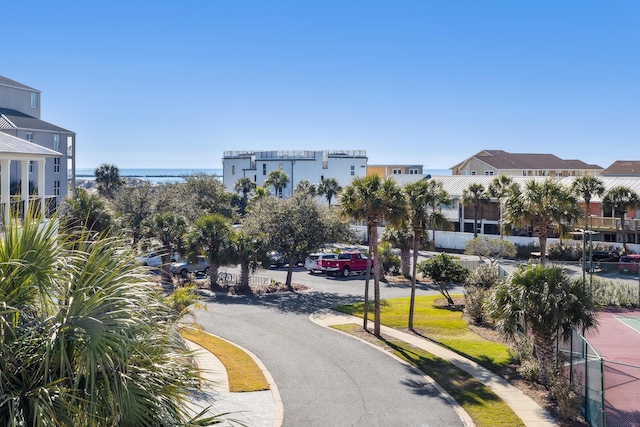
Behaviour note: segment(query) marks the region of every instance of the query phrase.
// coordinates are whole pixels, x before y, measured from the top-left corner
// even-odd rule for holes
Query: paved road
[[[285,294],[257,297],[217,296],[207,303],[208,311],[198,313],[197,319],[205,329],[239,344],[253,352],[264,362],[276,381],[284,404],[284,426],[387,426],[391,425],[414,426],[463,426],[459,417],[431,385],[424,380],[421,374],[371,347],[354,339],[316,325],[308,319],[309,314],[317,309],[362,299],[364,278],[330,279],[300,271],[294,274],[294,282],[310,284],[315,290],[297,294]],[[381,284],[382,297],[408,296],[409,288]],[[418,294],[429,294],[435,291],[423,285]],[[285,270],[264,272],[277,277]]]

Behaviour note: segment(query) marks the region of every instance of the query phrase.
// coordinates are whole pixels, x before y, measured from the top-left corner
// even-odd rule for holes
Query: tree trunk
[[[209,275],[210,282],[210,289],[213,291],[217,290],[218,286],[218,275],[219,267],[218,263],[212,262],[209,259],[210,265],[210,277]]]
[[[413,254],[412,277],[412,281],[409,312],[408,327],[409,330],[413,330],[414,307],[415,303],[416,284],[417,266],[418,252],[420,236],[421,232],[420,229],[414,229]]]
[[[533,335],[534,341],[534,350],[536,358],[538,361],[540,370],[539,373],[539,380],[541,384],[548,385],[549,379],[549,373],[553,372],[555,359],[554,348],[554,341],[552,337],[534,333]]]
[[[546,231],[545,233],[543,233],[539,234],[540,250],[540,263],[545,266],[546,258],[547,234]]]
[[[294,290],[292,286],[292,275],[296,260],[296,257],[290,257],[289,260],[287,272],[286,283],[285,283],[287,288],[290,292],[294,292]]]
[[[409,277],[410,273],[411,261],[411,250],[408,248],[402,248],[401,251],[401,274],[405,277]]]
[[[241,271],[239,283],[240,287],[244,290],[250,289],[249,288],[249,281],[250,271],[248,262],[243,262],[241,265]]]
[[[380,337],[380,288],[379,283],[381,274],[381,266],[378,257],[377,230],[377,224],[373,224],[371,232],[371,237],[373,248],[374,270],[374,335]]]
[[[474,206],[474,238],[478,237],[477,236],[477,225],[478,211],[478,207],[476,206]]]
[[[367,263],[367,269],[365,279],[364,299],[363,316],[363,329],[368,331],[368,319],[369,297],[369,286],[371,269],[373,246],[372,248],[371,233],[371,226],[369,223],[367,226],[367,234],[369,249]]]

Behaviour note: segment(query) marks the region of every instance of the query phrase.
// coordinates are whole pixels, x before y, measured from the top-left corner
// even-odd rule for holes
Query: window
[[[475,170],[472,170],[471,173],[472,176],[475,176],[477,174]]]
[[[28,165],[29,173],[29,174],[33,174],[34,167],[34,163],[33,161],[29,161],[29,167]]]
[[[54,181],[54,194],[55,196],[59,196],[60,194],[60,182],[61,181],[58,180]]]
[[[54,138],[53,145],[53,149],[57,151],[61,150],[60,149],[60,135],[58,134],[54,134],[53,137]]]
[[[484,170],[484,175],[487,176],[492,176],[494,175],[494,171],[492,170],[486,170],[485,172]]]
[[[266,164],[263,164],[262,167],[262,172],[264,176],[265,174],[265,177],[267,173],[266,172]]]
[[[54,158],[54,173],[60,174],[60,167],[61,161],[60,163],[60,158]]]
[[[38,98],[37,93],[33,93],[32,91],[31,96],[31,108],[38,108]]]
[[[409,174],[418,174],[418,169],[410,169],[409,172]]]
[[[25,138],[27,141],[32,142],[33,142],[33,133],[31,132],[27,132]]]
[[[351,169],[350,172],[351,176],[354,176],[355,174],[355,166],[351,166],[350,169]]]
[[[400,169],[395,168],[392,170],[392,174],[402,174],[402,170]]]

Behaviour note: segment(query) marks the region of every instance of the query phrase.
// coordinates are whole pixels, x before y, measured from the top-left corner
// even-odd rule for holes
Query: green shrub
[[[481,325],[485,323],[487,319],[484,308],[484,302],[487,296],[488,290],[482,287],[476,286],[469,286],[465,285],[464,288],[465,303],[464,310],[464,314],[469,321],[476,325]]]
[[[594,275],[591,285],[591,291],[595,302],[598,306],[605,307],[638,307],[638,290],[633,286],[627,284],[614,282],[610,280],[605,280]]]
[[[381,267],[383,275],[398,275],[400,270],[401,262],[400,257],[393,254],[391,245],[387,242],[383,242],[379,244],[378,251],[378,257]]]
[[[474,325],[483,325],[488,319],[485,313],[484,307],[485,301],[488,295],[488,290],[498,282],[498,272],[496,268],[486,264],[480,266],[472,271],[465,280],[464,287],[465,303],[464,314]]]
[[[517,251],[516,257],[519,259],[527,260],[527,259],[531,258],[531,253],[539,250],[539,246],[538,245],[533,243],[530,243],[526,245],[516,245]]]

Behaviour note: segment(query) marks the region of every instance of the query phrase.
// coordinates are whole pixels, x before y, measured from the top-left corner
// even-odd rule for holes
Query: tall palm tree
[[[118,189],[124,185],[124,181],[120,176],[118,166],[108,164],[104,163],[95,169],[94,173],[98,191],[103,197],[113,198]]]
[[[610,189],[603,198],[603,205],[612,210],[613,214],[618,216],[620,218],[624,252],[627,254],[625,222],[625,218],[627,209],[632,209],[640,206],[640,198],[636,192],[625,186],[618,186]]]
[[[413,260],[411,277],[412,281],[409,312],[408,329],[413,330],[416,282],[419,245],[422,234],[426,227],[430,217],[429,208],[429,202],[432,198],[434,194],[430,190],[430,181],[422,180],[405,185],[403,190],[406,196],[409,220],[413,233]]]
[[[585,205],[585,221],[590,217],[590,202],[593,195],[602,196],[605,192],[605,187],[603,182],[599,178],[589,175],[585,175],[575,179],[571,188],[575,193],[583,198]]]
[[[234,190],[239,193],[242,194],[242,198],[241,215],[244,216],[246,212],[246,208],[248,203],[248,196],[256,187],[256,183],[247,177],[243,177],[238,180],[234,185]]]
[[[596,318],[595,305],[592,298],[580,280],[571,280],[561,267],[546,267],[542,265],[530,265],[517,270],[509,280],[501,281],[495,288],[488,302],[489,315],[497,321],[505,335],[512,339],[522,333],[532,333],[534,352],[540,365],[539,378],[542,384],[547,384],[549,370],[556,366],[553,362],[555,357],[554,344],[558,332],[567,338],[571,335],[571,326],[587,330],[596,326]]]
[[[503,218],[504,202],[509,194],[513,187],[513,179],[510,177],[505,175],[501,175],[494,178],[490,184],[488,188],[488,194],[492,197],[498,200],[500,207],[500,233],[501,239],[503,236]]]
[[[406,203],[402,191],[394,179],[388,178],[383,181],[378,175],[367,175],[369,176],[355,178],[351,183],[343,189],[340,195],[340,207],[342,215],[349,217],[355,220],[366,220],[369,239],[369,254],[365,284],[365,299],[363,327],[367,330],[368,302],[368,289],[371,266],[371,257],[374,261],[373,267],[374,275],[374,334],[380,336],[380,292],[379,285],[381,269],[377,254],[378,242],[377,227],[384,219],[390,224],[399,224],[406,216]]]
[[[284,188],[286,188],[289,182],[289,178],[286,173],[281,170],[277,169],[270,172],[267,178],[264,182],[264,186],[274,186],[275,196],[282,198],[283,196],[282,192]]]
[[[161,273],[161,280],[164,285],[172,285],[170,266],[171,255],[175,252],[184,253],[185,247],[184,237],[187,231],[187,222],[185,218],[170,212],[156,214],[152,217],[149,224],[149,236],[155,238],[161,243],[162,247],[161,256],[162,256]]]
[[[307,181],[306,179],[298,182],[298,184],[296,185],[294,193],[301,193],[301,192],[309,195],[313,197],[317,195],[318,194],[318,190],[316,185],[315,184],[311,184],[308,179]]]
[[[449,230],[453,228],[453,226],[449,220],[443,215],[441,210],[443,206],[448,207],[453,204],[453,199],[444,188],[442,181],[436,180],[427,180],[428,185],[427,204],[429,208],[429,216],[428,223],[429,227],[432,231],[432,241],[435,245],[435,233],[436,229],[445,230]]]
[[[543,265],[546,259],[546,244],[549,233],[552,228],[561,224],[573,224],[583,215],[577,205],[577,199],[571,190],[551,179],[540,182],[532,180],[527,183],[523,192],[519,186],[514,186],[505,204],[505,224],[517,227],[524,225],[530,225],[539,238],[541,256],[540,260]]]
[[[198,253],[205,252],[210,265],[210,287],[213,291],[217,286],[219,267],[228,261],[232,254],[232,250],[231,233],[232,229],[227,218],[219,214],[209,214],[200,218],[193,224],[193,228],[188,238],[188,245],[192,257]]]
[[[331,206],[331,201],[334,196],[337,196],[341,188],[338,183],[338,181],[334,178],[323,178],[318,185],[318,195],[324,195],[328,203],[329,207]]]
[[[117,238],[87,239],[76,233],[67,236],[58,232],[55,221],[44,222],[38,220],[7,224],[0,238],[0,299],[2,307],[0,315],[0,371],[3,377],[0,392],[0,425],[60,426],[67,425],[86,427],[106,425],[189,425],[187,388],[196,386],[197,372],[178,332],[179,316],[146,281],[144,271],[123,248],[126,242]]]
[[[489,198],[486,193],[485,188],[482,184],[478,183],[472,183],[468,188],[463,190],[462,195],[462,203],[467,206],[474,206],[474,238],[477,237],[477,229],[478,215],[480,211],[481,207],[489,202]]]

